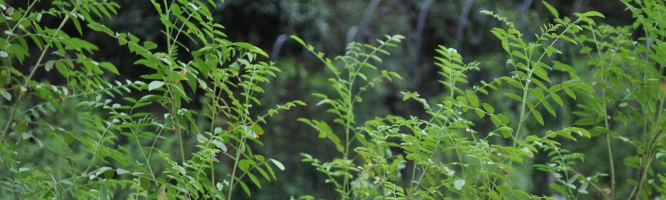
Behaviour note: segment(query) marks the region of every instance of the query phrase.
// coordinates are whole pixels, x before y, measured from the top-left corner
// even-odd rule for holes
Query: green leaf
[[[502,125],[499,119],[494,115],[490,115],[491,122],[497,127],[500,127]]]
[[[553,115],[555,117],[556,117],[556,113],[552,106],[545,100],[542,101],[544,107],[545,107],[547,111]]]
[[[518,156],[509,156],[508,158],[519,163],[523,163],[523,158],[522,158]]]
[[[575,86],[579,88],[584,90],[589,93],[593,93],[595,92],[594,88],[582,82],[577,82],[573,83]]]
[[[70,134],[64,134],[64,140],[66,144],[70,144],[74,141],[74,137]]]
[[[275,173],[270,165],[264,165],[269,172],[270,174],[273,178],[274,179],[276,179],[277,178]]]
[[[553,14],[555,18],[559,18],[559,14],[557,10],[545,1],[542,1],[543,5],[552,13],[550,14]]]
[[[531,77],[529,80],[540,88],[544,90],[548,90],[548,87],[547,87],[538,79],[534,77]]]
[[[485,113],[480,109],[474,109],[476,113],[479,117],[479,118],[483,118],[485,115]]]
[[[511,54],[518,57],[523,59],[527,61],[528,59],[525,55],[518,51],[512,51]]]
[[[563,88],[568,95],[575,100],[576,100],[576,96],[575,93],[568,88],[567,87],[563,87]]]
[[[124,174],[130,173],[130,171],[120,168],[119,167],[116,171],[119,175]]]
[[[332,100],[330,99],[324,99],[322,100],[315,105],[318,106],[319,106],[323,104],[331,104],[332,102]]]
[[[490,104],[484,103],[482,105],[484,109],[485,110],[489,113],[492,114],[494,113],[494,109]]]
[[[536,69],[538,70],[534,70],[534,74],[538,76],[540,78],[550,83],[551,83],[551,81],[548,76],[546,71],[542,69]]]
[[[591,137],[591,134],[585,129],[574,127],[570,127],[565,130],[569,130],[578,134],[581,136],[589,138]]]
[[[555,93],[552,93],[550,94],[552,99],[561,106],[563,106],[563,102],[559,95]]]
[[[388,74],[400,80],[404,79],[396,72],[388,72]]]
[[[498,28],[494,28],[491,30],[491,34],[492,32],[496,37],[500,39],[505,40],[506,38],[507,32],[506,34],[505,30]],[[506,48],[505,50],[507,50]]]
[[[503,126],[505,127],[501,127],[498,129],[503,137],[506,138],[510,138],[512,135],[513,130],[509,127]]]
[[[51,70],[53,68],[54,62],[53,60],[50,60],[46,62],[45,65],[45,69],[47,72]]]
[[[271,180],[269,176],[263,168],[259,167],[256,167],[258,168],[254,168],[268,181],[272,181]]]
[[[284,165],[280,162],[276,160],[272,159],[269,160],[272,161],[274,165],[280,169],[280,170],[284,171],[285,169]]]
[[[469,102],[473,107],[477,107],[479,106],[479,102],[478,97],[472,94],[467,93],[469,94],[468,95],[467,99]]]
[[[454,187],[458,190],[462,190],[462,188],[465,184],[466,181],[462,179],[459,179],[454,182]]]
[[[161,81],[152,81],[148,86],[148,90],[151,91],[158,88],[162,87],[165,84]]]
[[[591,118],[583,118],[576,120],[574,123],[574,125],[579,126],[591,125],[595,125],[597,123]]]
[[[110,29],[103,25],[99,23],[90,23],[92,24],[88,24],[88,27],[92,29],[92,30],[99,31],[106,33],[110,35],[114,35],[114,32]]]
[[[291,38],[295,40],[300,44],[304,46],[306,45],[304,41],[297,36],[295,35],[291,35]]]
[[[103,173],[105,178],[108,179],[112,179],[114,177],[115,173],[113,170],[109,170],[107,171],[106,171]]]
[[[504,93],[504,95],[510,98],[515,100],[522,101],[522,98],[519,96],[515,94],[511,93]]]
[[[236,180],[241,186],[248,196],[251,196],[251,193],[247,185],[241,180],[237,178],[235,178]]]
[[[108,70],[117,75],[119,75],[119,73],[115,66],[112,63],[108,62],[102,62],[98,64],[100,65],[99,66],[103,68]]]
[[[223,152],[227,152],[227,150],[228,150],[226,145],[220,141],[216,139],[212,140],[212,143]],[[216,131],[218,128],[220,127],[216,128]]]
[[[253,163],[252,161],[245,159],[241,160],[238,164],[238,168],[244,172],[248,172],[248,171]]]
[[[552,53],[562,54],[562,52],[555,48],[551,46],[547,46],[545,50],[547,51],[545,52],[549,55],[547,56],[552,56]]]
[[[522,90],[524,86],[523,84],[511,78],[507,77],[505,78],[503,78],[506,82],[517,88]]]
[[[2,90],[1,92],[0,90],[0,95],[1,95],[8,101],[10,101],[12,99],[12,95],[8,92],[4,90]]]
[[[536,110],[532,110],[532,113],[533,115],[542,126],[544,125],[544,121],[542,115]]]
[[[527,142],[538,141],[542,140],[540,138],[534,135],[531,135],[527,136],[525,140]]]
[[[140,187],[144,190],[149,190],[151,186],[151,182],[148,178],[141,176],[139,180],[140,184]]]
[[[542,100],[544,99],[544,95],[541,89],[539,88],[533,88],[535,89],[530,89],[532,93],[537,99]]]
[[[70,22],[71,20],[75,26],[75,28],[79,33],[82,36],[83,35],[82,30],[80,23],[76,14],[72,12],[72,13],[68,14],[70,15],[70,20],[71,18]]]
[[[563,130],[559,130],[561,131],[556,131],[557,134],[561,136],[565,137],[574,141],[578,141],[572,136],[571,137],[571,133],[569,131]]]
[[[605,18],[605,17],[602,13],[595,11],[590,11],[580,14],[580,16],[585,17],[595,16],[603,18]]]
[[[549,93],[553,93],[557,92],[562,88],[562,84],[556,84],[549,88]]]
[[[19,170],[19,173],[30,171],[30,168],[24,167],[20,167],[22,168],[19,168],[18,172]]]
[[[105,182],[102,182],[102,184],[100,184],[99,193],[99,198],[97,199],[106,200],[110,200],[109,190],[107,184],[106,186]]]
[[[560,39],[562,39],[573,44],[577,45],[579,44],[572,39],[565,35],[560,35]]]
[[[409,92],[405,92],[407,93],[403,93],[403,99],[402,100],[404,101],[410,99],[412,95],[411,94],[413,93]]]
[[[256,177],[256,176],[250,173],[247,173],[247,175],[254,184],[260,189],[261,189],[261,185],[259,181]]]
[[[242,48],[246,49],[258,54],[262,55],[266,57],[268,57],[268,53],[267,55],[264,51],[257,47],[252,45],[252,44],[247,43],[243,42],[235,42],[234,45],[239,47]]]
[[[593,50],[592,48],[585,46],[587,47],[582,47],[579,51],[580,54],[587,54]]]
[[[144,41],[144,44],[143,45],[146,50],[151,50],[156,48],[159,46],[156,43],[148,41]]]

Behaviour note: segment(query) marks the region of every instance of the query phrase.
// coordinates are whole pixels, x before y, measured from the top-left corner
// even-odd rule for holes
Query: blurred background
[[[309,164],[301,162],[301,151],[323,160],[331,160],[339,155],[331,154],[333,146],[326,140],[320,139],[312,128],[296,121],[297,117],[331,121],[334,116],[325,112],[326,108],[314,106],[318,99],[310,95],[314,92],[333,94],[326,79],[332,75],[316,58],[287,36],[295,34],[331,58],[344,53],[346,44],[351,41],[374,44],[375,39],[384,39],[384,35],[400,34],[407,37],[397,48],[390,48],[391,57],[382,57],[384,63],[376,64],[379,68],[397,72],[405,79],[392,82],[385,82],[363,96],[364,102],[357,105],[359,121],[378,116],[394,115],[427,117],[415,102],[402,102],[402,91],[416,91],[433,104],[447,92],[441,83],[437,68],[433,63],[437,45],[456,48],[466,62],[479,61],[482,70],[468,74],[470,84],[510,74],[505,64],[507,56],[501,49],[500,41],[489,32],[491,28],[505,26],[492,17],[479,13],[480,10],[489,10],[506,17],[515,23],[525,36],[525,40],[532,41],[540,26],[552,21],[552,16],[539,0],[226,0],[212,9],[215,21],[224,25],[228,40],[248,42],[259,47],[268,53],[283,72],[267,86],[266,93],[261,95],[262,107],[256,108],[259,114],[278,103],[299,99],[308,103],[308,107],[299,107],[272,117],[264,128],[266,134],[261,138],[265,145],[256,147],[257,151],[269,158],[277,159],[285,164],[286,171],[277,173],[279,181],[265,182],[261,190],[255,188],[250,198],[239,190],[235,199],[280,199],[309,194],[319,198],[333,199],[338,194],[324,182],[325,178]],[[156,12],[149,0],[114,0],[121,5],[118,16],[99,21],[117,32],[129,32],[143,39],[163,45],[165,38]],[[150,73],[150,68],[132,65],[138,57],[106,35],[86,30],[81,38],[98,45],[100,52],[91,56],[96,60],[113,62],[121,73],[118,77],[108,77],[119,80],[139,80],[139,75]],[[630,14],[619,0],[548,0],[562,15],[572,17],[574,12],[599,11],[607,17],[600,22],[614,25],[630,25],[633,21]],[[608,161],[605,140],[594,138],[580,140],[574,143],[569,140],[561,140],[564,148],[587,155],[585,160],[574,166],[579,172],[589,175],[599,172],[608,173]],[[543,163],[548,161],[548,156],[539,154],[509,175],[516,186],[534,194],[553,195],[547,185],[552,181],[547,173],[539,172],[531,167],[531,162]],[[570,113],[576,109],[574,102],[569,98],[564,107],[556,106],[558,117],[554,118],[545,115],[546,127],[532,121],[526,126],[530,132],[539,133],[565,126],[572,126],[576,119]],[[628,147],[625,151],[615,151],[618,180],[617,196],[626,196],[631,190],[625,180],[637,174],[622,164],[622,158],[636,152]],[[585,61],[577,55],[578,47],[562,43],[556,45],[565,53],[552,58],[571,65],[584,77],[590,70]],[[482,101],[495,106],[496,110],[515,121],[518,107],[499,92],[492,92],[488,95],[481,95]],[[189,91],[195,100],[186,106],[190,109],[200,109],[206,100],[201,92]],[[38,72],[38,79],[56,83],[64,81],[55,73]],[[59,18],[47,17],[43,21],[44,25],[55,28],[60,22]],[[28,2],[21,0],[5,0],[9,5],[25,8]],[[553,82],[567,78],[566,74],[552,73]],[[195,150],[195,137],[188,135],[190,141],[187,152]],[[481,134],[491,129],[481,122],[476,128]],[[32,56],[25,62],[25,69],[36,62],[37,56]],[[65,29],[72,36],[79,35],[70,23]],[[48,9],[49,3],[45,0],[35,9]],[[60,116],[59,121],[73,120],[76,116]],[[606,187],[611,182],[604,178],[599,185]],[[38,149],[34,154],[27,155],[41,160]],[[188,53],[181,52],[182,59],[187,60]],[[585,98],[580,96],[579,103],[584,103]],[[128,144],[127,148],[137,148]],[[171,153],[175,158],[179,153]]]

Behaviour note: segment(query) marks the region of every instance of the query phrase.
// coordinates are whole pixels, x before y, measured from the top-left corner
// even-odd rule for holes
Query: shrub
[[[151,41],[142,41],[130,33],[118,33],[95,21],[116,12],[117,4],[105,1],[87,0],[69,2],[56,0],[49,11],[37,11],[29,10],[39,1],[33,1],[28,10],[6,9],[10,16],[0,22],[9,25],[2,43],[3,70],[0,95],[10,104],[3,104],[2,111],[11,114],[3,119],[2,144],[2,162],[6,172],[0,196],[15,198],[42,199],[100,198],[107,199],[120,197],[170,199],[177,196],[187,199],[212,198],[232,198],[232,193],[238,185],[250,196],[248,181],[261,187],[258,177],[275,180],[275,167],[285,169],[280,162],[253,152],[249,145],[253,142],[261,144],[259,138],[264,134],[260,125],[269,116],[303,103],[295,101],[280,105],[261,115],[254,114],[252,107],[260,104],[255,95],[264,91],[256,84],[265,82],[279,70],[270,63],[256,61],[259,56],[266,56],[265,52],[248,43],[226,41],[221,25],[213,22],[208,5],[211,1],[175,1],[168,5],[152,1],[164,26],[163,33],[168,37],[162,52],[158,50],[159,45]],[[42,27],[39,23],[43,15],[62,16],[62,24],[72,22],[81,35],[84,26],[108,35],[141,57],[134,64],[154,69],[154,73],[142,75],[143,81],[125,81],[109,80],[103,76],[105,70],[118,74],[116,67],[110,63],[91,60],[85,55],[100,49],[87,41],[67,35],[60,27],[54,29]],[[12,62],[23,62],[33,44],[42,51],[39,59],[28,75],[12,67]],[[193,101],[187,94],[187,90],[204,90],[208,99],[202,112],[184,108],[181,103]],[[67,85],[53,85],[31,79],[36,71],[45,69],[49,73],[57,72],[66,79]],[[53,157],[56,163],[30,161],[36,157],[21,155],[34,147],[29,141],[36,141],[41,149],[45,140],[49,151],[41,151],[43,157]],[[226,174],[222,180],[216,179],[221,157],[232,163],[222,173]],[[75,112],[73,122],[64,123],[55,117],[65,112]],[[197,137],[196,150],[186,151],[183,143],[190,137]],[[135,98],[125,95],[133,91],[144,91],[145,95]],[[189,60],[181,60],[176,57],[181,51],[191,55]],[[157,104],[164,109],[151,112],[146,107]],[[173,145],[180,149],[175,156],[167,153]],[[184,46],[184,37],[198,46]],[[204,115],[208,122],[205,126],[197,123]],[[44,58],[50,52],[59,57],[55,59]],[[36,105],[25,102],[26,98],[36,99]],[[118,144],[119,139],[126,140],[129,144]],[[136,146],[133,152],[124,146]],[[77,102],[73,108],[71,102]]]
[[[576,19],[560,18],[555,8],[543,3],[555,17],[555,24],[543,25],[534,42],[528,42],[511,21],[490,11],[480,11],[505,23],[508,28],[495,28],[491,31],[500,41],[508,56],[506,67],[512,69],[511,76],[502,76],[489,82],[467,83],[466,71],[479,70],[477,62],[465,63],[455,49],[440,46],[437,65],[448,93],[444,99],[432,105],[414,92],[403,92],[404,100],[414,100],[422,104],[430,118],[388,116],[362,122],[355,121],[354,108],[356,102],[362,102],[361,94],[382,79],[401,78],[396,74],[382,70],[381,74],[373,75],[377,68],[370,61],[381,63],[377,53],[390,54],[382,48],[393,45],[402,36],[388,36],[386,41],[378,41],[379,47],[351,43],[344,56],[335,57],[344,73],[339,72],[323,54],[304,44],[334,72],[335,77],[329,79],[337,93],[336,97],[314,94],[322,99],[317,105],[330,105],[329,112],[337,116],[333,122],[343,127],[343,138],[339,139],[326,122],[307,119],[298,119],[318,130],[320,138],[327,138],[336,145],[339,157],[331,161],[322,161],[303,153],[304,160],[329,177],[325,182],[333,184],[342,199],[449,199],[453,197],[464,199],[499,199],[510,197],[521,199],[549,198],[536,196],[517,188],[516,180],[511,178],[516,163],[532,160],[540,150],[548,153],[551,162],[532,164],[536,169],[551,172],[556,180],[550,187],[567,198],[579,198],[588,193],[588,186],[594,186],[597,197],[614,199],[616,193],[614,163],[610,138],[618,138],[637,147],[638,155],[625,159],[626,164],[638,169],[638,180],[628,180],[635,187],[628,197],[638,199],[645,199],[661,191],[661,186],[651,179],[646,178],[653,167],[651,162],[662,155],[663,148],[657,148],[663,139],[662,108],[654,109],[664,101],[664,90],[658,90],[663,67],[653,68],[654,63],[663,61],[661,49],[657,45],[652,48],[630,40],[629,27],[596,26],[592,18],[605,16],[597,12],[576,13]],[[581,138],[605,136],[608,147],[610,172],[587,175],[580,173],[573,167],[586,156],[563,148],[556,136],[576,141]],[[563,127],[559,130],[534,133],[526,128],[526,121],[535,120],[543,126],[546,122],[541,113],[545,111],[555,118],[557,114],[552,102],[564,107],[563,94],[575,100],[580,95],[591,98],[591,102],[577,105],[585,112],[575,111],[578,118],[573,127]],[[557,61],[548,64],[547,58],[563,52],[554,47],[558,40],[582,46],[580,53],[590,57],[588,64],[596,69],[593,82],[579,76],[574,67]],[[633,27],[646,26],[646,37],[639,39],[653,43],[663,34],[656,22],[642,18],[664,8],[663,4],[639,3],[644,9],[628,6],[639,19]],[[486,94],[503,86],[507,88],[504,97],[518,102],[518,118],[514,120],[496,111],[494,106],[483,102],[478,94]],[[632,140],[612,130],[613,121],[625,124],[632,120],[642,127],[643,140]],[[471,110],[485,123],[491,122],[496,128],[487,133],[476,130],[474,121],[469,120]],[[554,82],[549,77],[553,70],[569,74],[568,80]],[[600,178],[610,175],[610,188],[603,188],[598,185]],[[353,89],[359,79],[363,85],[357,92]],[[493,137],[499,137],[511,141],[507,144]],[[396,154],[394,149],[401,149],[404,154]],[[300,199],[314,199],[311,195]]]
[[[507,27],[491,29],[508,56],[504,67],[511,70],[510,75],[470,84],[467,72],[481,69],[478,62],[465,63],[456,49],[439,46],[435,60],[447,92],[442,99],[424,99],[416,92],[403,92],[403,101],[415,101],[422,106],[429,118],[409,116],[379,116],[363,121],[355,115],[359,104],[366,103],[363,97],[379,83],[403,78],[398,73],[380,69],[381,56],[391,56],[388,48],[397,46],[405,37],[396,34],[376,41],[377,46],[353,42],[348,45],[346,53],[331,60],[296,36],[291,37],[314,54],[334,74],[328,81],[335,94],[314,93],[320,100],[317,106],[327,106],[335,118],[332,122],[303,118],[299,121],[314,128],[320,137],[334,143],[336,158],[327,162],[302,152],[303,160],[324,174],[341,199],[551,199],[521,188],[515,176],[527,167],[551,173],[556,180],[548,186],[569,199],[628,197],[632,199],[653,198],[662,193],[666,183],[663,173],[665,120],[662,113],[666,97],[664,69],[666,59],[663,22],[659,14],[666,10],[663,2],[624,1],[636,20],[632,26],[620,27],[597,25],[592,18],[605,16],[597,12],[575,13],[576,19],[561,17],[547,2],[543,4],[555,17],[554,24],[544,25],[534,41],[528,41],[510,20],[491,11],[481,11],[504,23]],[[226,40],[222,25],[214,23],[209,7],[214,1],[175,1],[168,3],[152,1],[163,25],[166,41],[142,40],[131,33],[118,33],[96,21],[116,13],[118,4],[104,0],[52,1],[52,9],[41,11],[32,10],[38,1],[33,1],[25,10],[10,7],[0,0],[4,13],[0,20],[7,27],[1,40],[0,107],[5,115],[0,116],[0,159],[2,174],[0,196],[15,199],[144,199],[235,199],[253,193],[252,185],[261,190],[262,180],[273,181],[285,167],[280,161],[262,156],[257,150],[265,134],[262,127],[268,117],[306,103],[297,100],[273,106],[264,113],[257,111],[262,102],[256,96],[264,91],[261,85],[281,71],[271,63],[260,60],[266,53],[251,44]],[[89,56],[100,50],[96,45],[62,31],[66,23],[72,23],[80,36],[88,29],[107,35],[140,57],[133,64],[153,69],[153,73],[141,75],[141,80],[114,80],[108,73],[121,74],[112,63],[92,60]],[[589,174],[580,172],[578,165],[587,155],[565,149],[561,139],[576,141],[590,138],[603,138],[608,151],[608,170]],[[562,53],[555,45],[558,40],[580,46],[579,53],[587,57],[593,76],[579,75],[576,66],[548,59]],[[548,123],[544,115],[567,115],[552,105],[566,106],[565,97],[576,101],[574,124],[543,132],[532,131],[526,123],[535,121],[542,126]],[[636,154],[623,158],[625,165],[634,169],[635,178],[626,180],[632,187],[616,185],[622,179],[616,169],[618,156],[612,145],[629,145]],[[500,93],[519,108],[512,110],[488,103],[484,95]],[[192,110],[182,105],[196,100],[189,95],[197,90],[205,92],[202,110]],[[52,29],[39,24],[43,16],[60,17],[62,24]],[[37,71],[62,76],[63,83],[36,79]],[[27,56],[37,56],[37,61],[29,71],[13,67],[25,64]],[[550,161],[536,164],[533,158],[545,153]],[[551,79],[555,72],[569,75],[565,80]],[[633,38],[632,29],[644,32],[643,37]],[[486,130],[482,124],[492,124],[492,130]],[[315,199],[306,194],[299,199]],[[131,92],[141,92],[140,96],[131,96]],[[516,117],[504,112],[517,112]],[[39,54],[29,53],[36,48]]]

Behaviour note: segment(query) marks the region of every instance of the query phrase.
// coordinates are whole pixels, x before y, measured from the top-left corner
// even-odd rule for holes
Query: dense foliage
[[[312,11],[323,3],[302,3],[293,0],[257,2],[200,0],[144,1],[140,4],[151,6],[154,20],[150,27],[160,29],[160,34],[115,29],[113,19],[120,10],[120,1],[82,0],[27,1],[27,5],[14,7],[6,0],[0,0],[2,33],[0,41],[0,197],[11,199],[242,199],[246,198],[353,199],[550,199],[559,194],[569,199],[637,199],[662,198],[666,186],[664,141],[666,90],[666,56],[665,33],[666,22],[660,14],[666,11],[664,1],[621,1],[633,15],[634,23],[623,27],[599,23],[606,15],[593,11],[560,16],[558,9],[547,2],[539,2],[554,18],[549,24],[530,27],[496,11],[482,10],[473,19],[497,20],[497,27],[490,29],[497,56],[470,62],[452,46],[475,45],[479,42],[434,45],[433,73],[439,87],[418,81],[419,52],[407,55],[418,58],[408,69],[385,61],[405,58],[407,36],[385,35],[361,26],[361,41],[351,40],[343,54],[335,57],[306,41],[320,37],[330,29],[321,17],[329,15],[328,10]],[[230,40],[214,11],[243,7],[239,14],[278,15],[289,25],[282,31],[297,32],[311,22],[317,26],[302,37],[290,37],[315,56],[299,61],[324,68],[315,72],[296,68],[295,60],[280,60],[291,65],[279,68],[258,45]],[[108,45],[120,46],[134,55],[116,63],[103,58]],[[313,94],[301,100],[283,98],[285,91]],[[90,36],[106,38],[103,44],[92,43]],[[422,88],[441,88],[439,94]],[[377,109],[381,103],[390,104],[388,109]],[[468,23],[465,10],[460,23]],[[46,25],[45,21],[55,21],[57,26]],[[399,83],[411,80],[418,86]],[[258,42],[252,35],[247,40]],[[348,7],[352,2],[340,1]],[[535,176],[545,174],[547,180]]]

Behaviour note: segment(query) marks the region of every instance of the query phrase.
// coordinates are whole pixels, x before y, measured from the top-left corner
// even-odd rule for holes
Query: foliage
[[[296,36],[291,36],[323,63],[332,76],[324,84],[333,90],[313,93],[320,100],[317,104],[335,117],[328,122],[324,116],[304,116],[297,121],[315,129],[319,137],[333,144],[334,159],[321,159],[304,151],[302,159],[323,174],[340,199],[553,199],[521,188],[516,176],[524,165],[553,174],[555,181],[548,186],[568,199],[615,198],[647,199],[663,194],[666,187],[664,137],[666,122],[662,115],[666,95],[664,70],[666,55],[664,22],[659,14],[666,10],[664,3],[623,0],[636,19],[632,26],[618,27],[596,24],[594,20],[605,16],[598,12],[575,13],[575,19],[560,15],[549,3],[542,3],[555,18],[554,23],[543,25],[532,42],[509,19],[491,11],[480,11],[506,25],[492,30],[508,58],[503,63],[511,74],[485,81],[469,79],[470,72],[483,70],[480,62],[465,62],[456,49],[438,46],[434,60],[446,92],[442,98],[428,99],[413,91],[402,92],[402,100],[414,102],[425,109],[426,117],[393,115],[360,117],[359,108],[376,100],[370,93],[388,82],[404,79],[401,73],[379,68],[391,48],[407,39],[401,35],[386,36],[369,44],[354,42],[347,45],[345,54],[332,60]],[[272,137],[262,126],[272,115],[306,104],[298,99],[273,106],[261,114],[263,86],[280,71],[273,63],[261,62],[268,54],[252,44],[227,40],[223,25],[214,22],[211,10],[218,2],[197,0],[151,1],[162,25],[165,41],[143,40],[135,34],[117,32],[97,21],[117,14],[118,4],[104,0],[52,1],[51,9],[39,11],[33,8],[39,1],[31,1],[26,9],[11,7],[0,0],[0,23],[7,27],[0,42],[0,112],[8,114],[0,116],[0,160],[2,172],[0,196],[16,199],[232,199],[253,195],[286,168],[279,160],[262,155],[263,138]],[[88,29],[106,35],[138,56],[133,65],[152,70],[138,80],[115,80],[109,75],[122,73],[111,63],[90,58],[100,50],[95,44],[62,31],[65,24],[72,24],[80,36]],[[591,156],[566,149],[562,141],[580,142],[603,137],[608,153],[608,171],[598,171],[591,174],[581,172],[579,163]],[[561,61],[551,61],[554,55],[562,54],[558,41],[580,46],[580,55],[587,56],[593,76],[581,75],[576,67]],[[548,120],[569,113],[557,111],[569,101],[577,102],[574,124],[554,125]],[[632,188],[618,187],[617,159],[623,159],[625,165],[634,169],[635,178],[626,181]],[[625,158],[616,155],[611,145],[618,143],[632,147],[636,154]],[[486,98],[493,93],[499,93],[517,110],[508,110]],[[203,109],[193,110],[183,105],[196,101],[190,93],[204,92]],[[34,75],[38,72],[59,75],[63,81],[37,80]],[[40,24],[45,16],[61,19],[60,26],[53,28]],[[36,54],[37,61],[30,70],[15,68]],[[555,130],[538,131],[528,123],[554,126]],[[546,153],[549,161],[541,164],[534,159]],[[569,75],[566,79],[552,78],[558,73]],[[638,39],[631,36],[634,30],[643,32]],[[315,199],[315,195],[304,195],[299,199]],[[192,151],[189,138],[195,138]],[[283,9],[293,8],[285,3]]]
[[[564,149],[555,137],[560,136],[577,142],[576,135],[585,138],[605,134],[608,141],[612,136],[628,141],[638,147],[637,155],[624,161],[639,170],[639,181],[628,181],[636,187],[629,196],[644,200],[662,189],[660,185],[645,178],[652,173],[651,163],[664,148],[657,148],[662,139],[663,121],[660,117],[664,91],[659,89],[660,69],[653,68],[646,55],[658,62],[662,60],[658,47],[653,51],[627,39],[629,28],[595,28],[592,17],[605,17],[598,12],[577,13],[574,21],[566,17],[560,18],[558,12],[547,3],[542,2],[556,18],[555,23],[542,26],[540,35],[536,34],[536,42],[525,41],[520,31],[506,18],[489,11],[481,11],[505,23],[508,29],[493,28],[492,33],[500,39],[502,48],[509,56],[505,66],[513,68],[510,76],[503,76],[488,83],[481,81],[481,85],[474,85],[469,89],[455,84],[467,84],[466,71],[479,69],[476,62],[464,64],[457,50],[440,46],[436,64],[441,68],[442,82],[449,90],[446,98],[433,106],[415,92],[404,92],[404,100],[412,99],[421,103],[431,118],[425,119],[388,116],[364,122],[356,122],[353,113],[355,99],[363,99],[351,90],[357,76],[367,79],[360,69],[367,65],[372,69],[377,69],[363,58],[369,58],[381,62],[375,55],[378,48],[366,45],[371,53],[358,53],[360,44],[351,43],[344,58],[356,61],[340,63],[350,76],[343,80],[335,68],[310,46],[306,46],[335,72],[336,77],[329,79],[338,94],[337,98],[314,94],[322,99],[318,105],[330,105],[328,112],[338,115],[334,122],[344,127],[344,140],[339,139],[326,122],[306,119],[298,119],[318,130],[320,138],[327,138],[335,144],[341,156],[329,162],[322,161],[303,153],[306,161],[330,178],[325,181],[334,185],[341,199],[412,199],[416,198],[445,199],[455,196],[465,199],[498,199],[512,196],[521,199],[537,199],[542,198],[514,188],[509,174],[514,173],[514,162],[522,163],[526,159],[533,159],[540,149],[547,152],[552,161],[542,164],[533,164],[537,169],[552,172],[557,181],[549,186],[569,198],[578,198],[589,193],[586,188],[591,185],[606,198],[614,198],[615,188],[611,143],[607,142],[610,158],[612,187],[603,189],[596,184],[600,178],[609,175],[602,172],[588,176],[575,171],[576,160],[583,161],[585,155]],[[526,129],[525,122],[535,120],[543,126],[545,122],[542,112],[546,111],[553,116],[557,114],[551,102],[564,106],[563,94],[575,100],[578,94],[593,98],[592,105],[578,104],[587,112],[573,112],[580,117],[572,127],[564,127],[559,130],[536,134]],[[546,58],[563,53],[554,46],[559,39],[579,46],[588,42],[597,46],[598,55],[592,54],[594,48],[584,47],[580,51],[592,57],[589,64],[601,68],[594,77],[602,77],[600,82],[589,82],[578,76],[573,67],[556,61],[549,65]],[[515,90],[503,94],[519,104],[519,117],[513,124],[507,116],[496,112],[492,105],[481,102],[478,93],[486,94],[500,87],[504,82]],[[628,139],[612,131],[608,121],[614,119],[626,123],[635,120],[644,127],[643,141]],[[484,134],[474,129],[474,123],[466,119],[470,110],[479,117],[489,119],[496,129]],[[659,23],[645,24],[642,11],[659,8],[658,4],[647,3],[640,9],[632,9],[639,18],[634,26],[659,27]],[[628,107],[627,114],[620,112],[611,116],[607,114],[607,101],[617,102],[617,106],[627,107],[629,100],[637,100],[636,107]],[[570,79],[554,83],[548,76],[553,70],[568,73]],[[619,58],[633,67],[633,76],[617,67]],[[654,42],[664,31],[648,29],[648,41]],[[492,137],[501,137],[513,141],[508,145],[491,143]],[[617,97],[616,92],[624,88],[631,93],[625,97]],[[411,170],[406,170],[408,183],[401,182],[406,165],[411,165]],[[606,127],[582,128],[606,121]],[[633,51],[618,47],[622,44],[637,48]],[[390,80],[390,72],[382,71],[382,77]],[[405,153],[394,155],[394,148],[399,148]],[[589,39],[584,30],[590,31],[595,36]],[[625,33],[622,37],[611,37],[611,35]],[[635,61],[641,54],[645,61]],[[621,58],[615,53],[624,50]],[[372,87],[375,79],[366,83]],[[366,91],[367,87],[360,87],[360,91]],[[357,155],[349,155],[352,149]],[[603,41],[610,37],[612,42]],[[602,87],[599,93],[595,87]],[[312,196],[305,196],[301,199],[308,199]]]
[[[254,95],[264,92],[257,84],[265,82],[279,70],[270,63],[256,61],[259,56],[267,56],[263,51],[247,43],[226,41],[221,25],[213,22],[207,4],[216,4],[212,1],[174,1],[168,4],[152,1],[164,27],[166,52],[157,52],[158,43],[142,41],[131,33],[118,33],[93,20],[116,13],[117,3],[103,1],[86,0],[69,2],[53,1],[53,9],[46,11],[34,11],[29,9],[39,1],[33,1],[26,11],[6,8],[9,20],[1,22],[13,27],[6,31],[1,53],[3,58],[2,84],[2,96],[11,106],[2,106],[3,112],[11,114],[3,124],[1,154],[6,179],[2,180],[2,196],[17,198],[101,198],[150,198],[165,199],[232,198],[233,189],[239,186],[251,196],[247,181],[261,187],[257,177],[273,181],[276,176],[272,165],[283,171],[285,167],[278,161],[253,152],[249,145],[251,141],[260,144],[259,137],[265,134],[260,125],[266,117],[304,103],[296,101],[277,106],[262,115],[252,114],[251,107],[261,104]],[[99,49],[85,40],[70,36],[60,30],[39,26],[42,15],[62,17],[62,25],[71,21],[81,34],[83,26],[109,35],[141,57],[135,64],[153,69],[155,73],[142,75],[144,81],[113,81],[104,79],[102,69],[118,74],[114,64],[90,60],[85,55]],[[21,155],[35,141],[42,147],[42,140],[49,142],[49,150],[42,153],[68,161],[56,166],[23,160]],[[40,59],[30,73],[25,75],[11,66],[13,62],[23,62],[30,48],[27,39],[41,51]],[[209,103],[202,112],[183,108],[181,103],[193,100],[185,93],[186,89],[205,91]],[[54,116],[65,112],[61,105],[77,100],[76,108],[69,108],[68,112],[76,112],[76,123],[65,126],[45,120],[40,116]],[[44,69],[50,73],[55,73],[54,67],[67,81],[67,85],[54,85],[30,79],[36,71]],[[189,134],[197,138],[198,151],[186,152],[182,143]],[[221,168],[220,157],[228,161],[223,180],[215,179],[216,168]],[[131,152],[118,143],[119,138],[138,145],[138,152]],[[150,92],[138,99],[126,96],[120,100],[116,95],[122,96],[133,91]],[[185,37],[197,44],[196,48],[183,46],[179,41],[179,37]],[[193,60],[178,60],[177,54],[184,51],[191,54]],[[206,116],[208,127],[202,127],[196,123],[200,115]],[[167,153],[172,146],[180,147],[179,158]],[[24,98],[34,98],[39,104],[27,108]],[[148,112],[144,107],[160,105],[166,111],[155,110]],[[50,51],[62,58],[41,60]],[[89,111],[85,108],[99,108],[107,113]],[[129,191],[118,196],[115,191]]]

